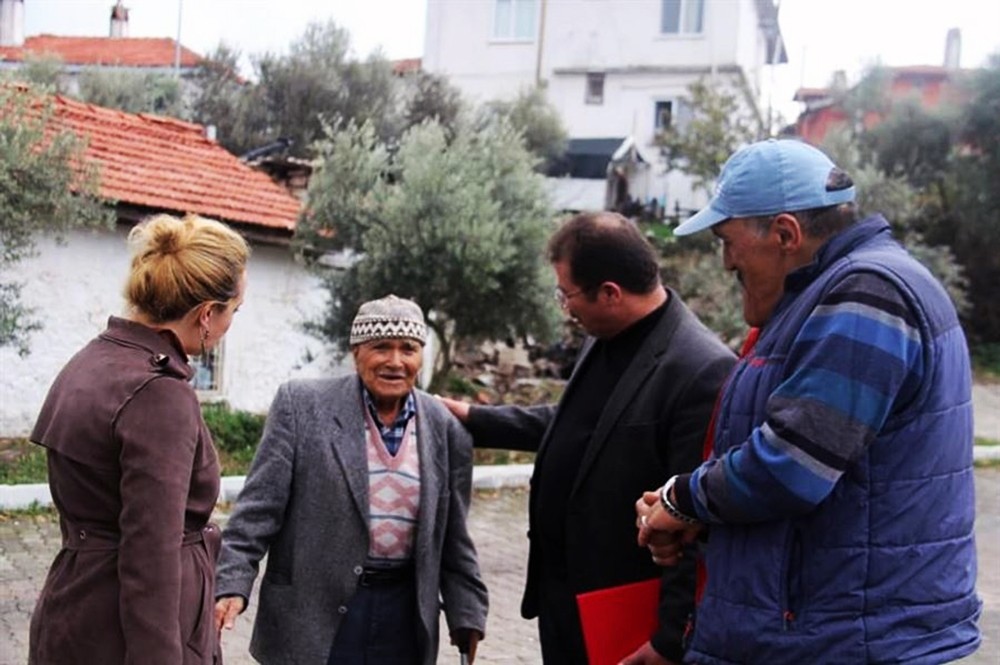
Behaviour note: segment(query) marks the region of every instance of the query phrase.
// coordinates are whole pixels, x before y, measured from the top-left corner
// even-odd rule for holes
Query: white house
[[[302,323],[320,316],[328,297],[316,278],[294,259],[288,247],[301,206],[298,200],[262,173],[250,168],[205,135],[202,126],[156,116],[134,115],[56,97],[53,124],[89,139],[86,156],[101,168],[100,195],[114,207],[118,223],[115,229],[74,231],[61,243],[43,237],[36,256],[17,264],[14,278],[25,284],[21,300],[33,309],[43,328],[30,336],[30,353],[23,358],[11,347],[0,347],[0,437],[28,434],[51,382],[69,357],[105,327],[108,315],[124,313],[123,289],[130,261],[124,238],[133,224],[150,213],[163,212],[179,215],[190,212],[225,221],[250,240],[254,250],[248,267],[248,288],[245,301],[221,347],[200,368],[197,384],[203,399],[224,399],[235,408],[265,413],[279,384],[292,377],[315,376],[346,371],[329,357],[324,343],[302,331]]]
[[[760,116],[765,69],[769,64],[787,62],[772,0],[428,0],[423,69],[443,75],[476,101],[513,96],[526,86],[543,85],[549,101],[558,109],[572,139],[605,139],[631,136],[643,153],[657,156],[652,140],[659,129],[671,123],[684,123],[687,86],[705,76],[736,91],[748,110]],[[644,196],[655,199],[668,210],[696,208],[705,202],[704,195],[692,194],[688,179],[676,173],[666,174],[661,164],[655,165]]]

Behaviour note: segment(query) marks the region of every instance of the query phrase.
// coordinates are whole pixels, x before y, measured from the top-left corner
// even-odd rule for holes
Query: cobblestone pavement
[[[523,490],[477,491],[470,514],[470,529],[477,545],[485,580],[490,590],[491,607],[486,640],[481,644],[477,663],[540,663],[535,622],[523,621],[519,615],[519,603],[525,568],[527,495]],[[0,665],[20,665],[26,662],[28,624],[32,608],[51,560],[60,545],[58,527],[51,518],[23,516],[0,522]],[[977,541],[979,549],[979,592],[984,602],[982,621],[983,642],[978,652],[962,662],[966,665],[994,665],[1000,661],[1000,468],[977,469]],[[242,617],[235,630],[224,635],[224,651],[227,665],[251,665],[254,661],[247,655],[252,609]],[[440,663],[458,661],[454,648],[442,643]]]

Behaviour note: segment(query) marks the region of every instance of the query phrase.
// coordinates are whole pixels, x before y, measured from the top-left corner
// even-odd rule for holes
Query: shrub
[[[19,484],[42,483],[47,482],[47,458],[45,448],[33,444],[26,439],[16,438],[0,440],[0,484]]]
[[[203,404],[202,410],[203,417],[212,435],[214,443],[220,454],[220,460],[222,467],[222,475],[244,475],[252,460],[263,432],[265,416],[233,409],[225,402]]]

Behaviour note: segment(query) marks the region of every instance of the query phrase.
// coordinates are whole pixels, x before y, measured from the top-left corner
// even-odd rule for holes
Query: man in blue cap
[[[947,294],[929,272],[892,239],[888,223],[879,214],[857,222],[853,181],[820,151],[796,140],[770,140],[746,146],[726,162],[710,205],[675,229],[679,237],[709,228],[722,242],[724,265],[741,283],[746,322],[760,330],[756,345],[736,366],[721,396],[715,419],[712,457],[691,473],[675,476],[636,502],[640,541],[660,564],[676,563],[680,543],[707,531],[707,581],[685,663],[943,663],[973,653],[980,642],[974,534],[971,377],[966,340]]]

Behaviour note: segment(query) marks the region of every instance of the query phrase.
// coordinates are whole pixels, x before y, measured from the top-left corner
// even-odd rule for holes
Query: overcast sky
[[[792,118],[799,108],[789,100],[799,86],[824,87],[834,70],[843,69],[852,83],[866,66],[878,62],[889,65],[942,64],[946,32],[951,26],[962,29],[962,66],[983,65],[989,54],[1000,51],[1000,0],[780,0],[780,20],[790,62],[773,70],[774,104]],[[130,36],[176,37],[181,16],[180,42],[197,52],[205,54],[222,41],[246,54],[284,51],[310,21],[332,19],[350,31],[356,54],[363,56],[380,46],[389,58],[421,57],[423,46],[426,0],[125,0],[130,10]],[[25,0],[25,33],[29,36],[44,33],[81,36],[105,36],[108,32],[108,20],[113,0]],[[615,3],[634,0],[604,0],[612,11]],[[709,0],[724,5],[738,0]],[[493,0],[463,0],[467,2],[489,2]]]

